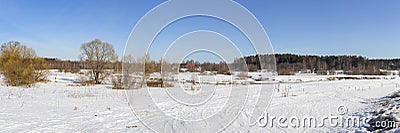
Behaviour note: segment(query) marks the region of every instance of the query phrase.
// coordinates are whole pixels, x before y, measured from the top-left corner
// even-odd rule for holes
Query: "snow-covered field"
[[[73,83],[80,76],[76,74],[52,72],[49,77],[50,82],[37,84],[32,88],[9,87],[2,84],[0,88],[0,132],[124,132],[150,132],[150,130],[136,118],[130,107],[124,90],[113,90],[111,85],[78,86]],[[320,81],[297,83],[282,83],[275,85],[276,90],[268,110],[268,116],[298,117],[311,116],[318,118],[331,115],[342,116],[357,116],[361,118],[375,118],[380,109],[386,111],[388,115],[398,119],[398,100],[394,99],[383,106],[378,106],[377,104],[400,89],[400,79],[373,80],[354,80]],[[210,108],[192,108],[177,106],[165,97],[156,97],[157,104],[167,115],[182,119],[199,119],[211,116],[220,109],[219,105],[224,105],[225,100],[233,97],[223,97],[233,89],[246,90],[250,86],[250,95],[254,95],[251,88],[258,85],[233,85],[231,89],[230,85],[219,85],[215,92],[209,92],[217,96],[208,103]],[[234,122],[223,131],[232,132],[253,132],[272,131],[277,132],[342,131],[368,131],[362,127],[358,128],[334,126],[326,126],[314,128],[288,127],[279,127],[275,122],[273,127],[268,126],[264,127],[256,125],[250,127],[248,122],[250,110],[246,108],[253,105],[247,105]],[[140,114],[148,125],[159,125],[158,131],[168,132],[179,131],[187,131],[204,132],[202,125],[189,125],[194,127],[188,129],[184,123],[176,123],[166,120],[161,115],[152,115],[155,110],[144,110],[148,101],[140,101],[140,97],[131,97],[139,109],[136,113]],[[163,93],[165,89],[157,88],[151,88],[154,94]],[[338,107],[344,107],[348,111],[344,114],[339,114]],[[168,89],[172,92],[181,90],[180,86]],[[205,90],[212,87],[206,85],[201,88]],[[250,104],[256,100],[249,98]],[[291,78],[283,76],[279,78]],[[144,91],[144,89],[132,91]],[[373,110],[377,110],[374,115]]]

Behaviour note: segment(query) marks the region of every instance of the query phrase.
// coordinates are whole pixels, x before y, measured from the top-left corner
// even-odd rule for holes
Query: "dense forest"
[[[382,74],[379,69],[394,70],[400,70],[400,59],[368,59],[364,57],[358,56],[348,56],[344,55],[340,56],[321,56],[305,55],[283,54],[276,54],[275,56],[277,64],[278,74],[293,74],[298,71],[305,70],[305,69],[314,70],[315,73],[320,74],[326,74],[327,71],[342,70],[348,74]],[[255,58],[253,57],[245,57],[248,58]]]
[[[292,75],[300,71],[310,70],[318,74],[327,74],[328,71],[332,72],[336,70],[343,70],[347,74],[363,74],[367,75],[378,74],[384,74],[379,69],[392,70],[400,70],[400,59],[367,59],[366,57],[356,56],[348,56],[344,55],[340,56],[325,56],[305,55],[283,54],[275,54],[276,63],[278,74],[283,75]],[[260,69],[259,59],[265,59],[271,57],[267,55],[248,56],[243,58],[246,63],[249,71],[256,71]],[[200,65],[203,71],[227,71],[227,65],[221,62],[222,63],[197,63],[195,64]],[[244,60],[242,59],[236,59],[239,60]]]
[[[336,70],[343,70],[347,74],[363,74],[367,75],[374,74],[383,74],[379,69],[392,70],[400,70],[400,59],[369,59],[365,57],[357,56],[349,56],[345,55],[337,56],[324,56],[306,55],[284,54],[275,54],[277,70],[280,75],[292,75],[300,71],[310,70],[318,74],[325,74],[329,71],[332,72]],[[245,61],[250,72],[251,71],[256,71],[260,69],[259,59],[265,59],[266,56],[271,57],[270,55],[258,55],[256,56],[249,56],[236,60],[235,63],[229,64],[222,62],[217,63],[211,62],[199,62],[192,60],[188,60],[182,63],[179,67],[189,67],[189,71],[198,71],[194,68],[201,68],[201,71],[215,71],[219,73],[227,73],[230,65],[235,65],[236,62]],[[81,69],[87,69],[88,67],[84,62],[76,61],[65,61],[54,59],[46,59],[49,63],[50,68],[55,69],[60,69],[74,71]],[[154,72],[159,71],[160,65],[159,61],[148,61],[146,64],[146,69],[150,72]],[[122,65],[120,62],[116,62],[108,67],[110,69],[121,70]]]

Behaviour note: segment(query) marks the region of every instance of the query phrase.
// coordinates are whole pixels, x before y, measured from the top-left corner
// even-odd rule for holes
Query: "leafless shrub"
[[[124,89],[123,84],[123,76],[121,75],[115,75],[111,77],[111,82],[113,85],[113,89]]]
[[[88,77],[82,75],[80,76],[76,79],[76,83],[80,84],[82,86],[92,85],[93,83],[94,82],[90,81]]]
[[[7,43],[2,44],[1,48],[0,59],[0,68],[5,78],[5,82],[9,85],[14,86],[29,86],[34,83],[44,81],[46,80],[47,72],[46,70],[47,68],[44,58],[38,58],[34,50],[23,45],[16,41],[12,41]]]

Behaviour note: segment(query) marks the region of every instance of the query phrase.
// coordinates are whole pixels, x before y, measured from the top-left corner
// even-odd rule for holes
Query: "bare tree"
[[[147,58],[147,56],[134,58],[134,56],[129,54],[130,55],[127,55],[123,56],[122,60],[123,64],[123,88],[126,89],[135,89],[142,88],[145,83],[144,73],[140,73],[144,71],[144,65]]]
[[[109,65],[111,65],[111,63],[117,59],[113,45],[107,42],[103,42],[99,39],[96,39],[89,42],[85,43],[81,45],[81,56],[80,54],[81,61],[84,61],[88,66],[89,70],[88,74],[90,81],[94,83],[95,84],[101,84],[105,78],[109,76],[111,73],[111,71],[106,69],[109,69]]]

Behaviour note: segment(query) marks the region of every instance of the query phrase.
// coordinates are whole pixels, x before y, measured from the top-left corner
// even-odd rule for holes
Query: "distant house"
[[[161,74],[158,72],[154,72],[156,73],[151,73],[148,79],[149,80],[160,80],[161,78]]]
[[[309,69],[303,71],[299,71],[298,73],[295,73],[295,76],[316,76],[317,74],[313,71]]]
[[[335,70],[334,73],[334,75],[345,75],[345,71],[343,70]]]
[[[266,80],[272,77],[277,75],[276,73],[272,71],[268,71],[267,69],[261,69],[263,70],[258,70],[258,72],[248,72],[248,76],[253,79],[257,81],[261,81]]]
[[[182,63],[181,62],[179,71],[182,72],[200,72],[202,70],[201,67],[193,63]]]
[[[186,68],[180,68],[179,71],[182,72],[187,72],[189,70]]]
[[[210,71],[205,71],[200,74],[202,75],[214,75],[214,73]]]
[[[400,73],[400,71],[398,70],[386,70],[380,69],[380,72],[390,76],[399,75]]]
[[[192,63],[188,63],[187,65],[186,63],[187,67],[196,67],[196,64]]]
[[[147,80],[146,81],[146,85],[149,87],[173,87],[173,83],[169,82],[173,80],[167,79],[163,79],[160,73],[158,72],[154,72],[156,73],[151,73]]]

